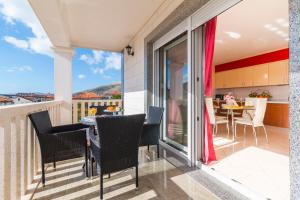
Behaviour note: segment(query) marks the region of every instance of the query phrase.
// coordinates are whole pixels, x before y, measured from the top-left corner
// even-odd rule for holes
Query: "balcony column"
[[[74,49],[70,48],[54,47],[54,72],[55,92],[54,96],[56,100],[60,100],[64,101],[63,107],[62,107],[61,111],[60,122],[61,124],[65,124],[72,123],[72,58],[74,53]]]
[[[300,0],[289,0],[289,31],[290,35],[289,48],[289,75],[290,97],[289,107],[290,129],[289,139],[290,143],[290,200],[299,200],[300,196],[300,133],[300,108],[299,104],[300,100],[300,91],[299,87],[300,83],[300,56],[299,58],[300,50]]]

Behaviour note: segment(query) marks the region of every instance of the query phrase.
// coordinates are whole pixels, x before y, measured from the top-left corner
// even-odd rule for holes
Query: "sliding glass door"
[[[188,129],[187,131],[188,120],[187,115],[188,117],[188,75],[187,52],[187,36],[185,35],[172,42],[163,48],[164,64],[164,95],[164,99],[163,103],[166,110],[164,118],[164,135],[163,139],[168,143],[176,148],[187,152],[187,137]]]

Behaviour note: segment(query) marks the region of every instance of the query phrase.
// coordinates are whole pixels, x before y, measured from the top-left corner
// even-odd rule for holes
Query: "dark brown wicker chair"
[[[87,167],[87,151],[86,130],[83,129],[88,127],[82,124],[73,124],[53,127],[50,119],[48,111],[43,111],[30,114],[29,117],[32,123],[38,138],[40,146],[41,152],[42,183],[45,185],[45,171],[44,164],[53,162],[54,168],[56,168],[56,161],[60,161],[80,157],[84,155],[85,157],[85,164]],[[88,169],[86,169],[86,176],[88,176]]]
[[[101,116],[96,118],[98,133],[99,137],[96,139],[91,138],[90,147],[92,156],[94,157],[96,162],[99,166],[100,170],[100,198],[103,199],[103,175],[112,173],[118,171],[133,167],[135,167],[136,171],[136,187],[138,187],[138,150],[140,138],[145,118],[145,114],[137,114],[139,115],[121,116]]]
[[[156,145],[157,147],[157,156],[159,159],[159,146],[160,130],[160,126],[163,114],[164,109],[159,107],[150,106],[149,108],[147,121],[144,123],[143,132],[141,138],[140,146],[148,146],[148,152],[149,150],[149,146],[152,145]]]

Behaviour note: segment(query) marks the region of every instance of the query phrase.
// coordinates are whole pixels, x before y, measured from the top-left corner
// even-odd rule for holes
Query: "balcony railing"
[[[103,100],[73,100],[73,123],[78,122],[79,122],[81,118],[87,116],[88,114],[88,108],[93,105],[112,105],[122,107],[122,100],[120,99],[107,99]]]
[[[30,121],[27,115],[30,113],[43,110],[48,110],[53,125],[60,125],[60,112],[63,102],[61,101],[52,101],[48,102],[14,105],[0,107],[0,200],[19,199],[24,195],[28,189],[34,189],[37,183],[32,181],[40,168],[40,151],[37,138]]]

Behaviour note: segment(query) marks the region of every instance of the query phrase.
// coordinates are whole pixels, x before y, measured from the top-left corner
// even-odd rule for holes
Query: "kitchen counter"
[[[287,100],[270,100],[268,101],[267,102],[267,103],[278,104],[289,104],[289,101]],[[221,103],[225,103],[225,101],[224,100],[220,100]],[[238,100],[237,100],[236,99],[237,103],[242,102]],[[214,99],[215,103],[217,100]],[[244,102],[246,101],[241,101]]]
[[[289,104],[289,102],[285,100],[277,100],[279,101],[275,100],[272,100],[268,101],[268,103],[279,104]]]

